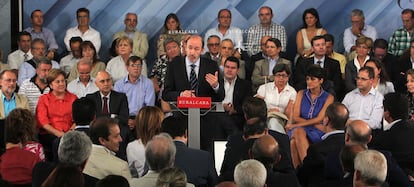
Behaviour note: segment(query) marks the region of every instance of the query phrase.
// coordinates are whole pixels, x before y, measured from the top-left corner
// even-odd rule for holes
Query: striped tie
[[[191,90],[192,90],[196,91],[198,86],[197,75],[196,77],[195,69],[196,65],[195,64],[191,64],[190,80],[190,82]]]

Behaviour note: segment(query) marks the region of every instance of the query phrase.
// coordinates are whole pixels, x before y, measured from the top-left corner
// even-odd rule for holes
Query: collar
[[[124,83],[128,83],[135,84],[141,81],[142,78],[141,77],[142,75],[139,76],[136,83],[133,83],[129,81],[129,75],[127,75],[126,77],[125,75],[124,82]]]
[[[185,58],[185,62],[187,67],[192,65],[193,64],[197,65],[196,66],[196,67],[200,67],[200,57],[195,61],[197,62],[191,62],[188,57],[187,55]]]
[[[94,82],[93,76],[92,78],[91,76],[88,82],[90,82],[88,83]],[[79,77],[77,77],[76,80],[77,83],[81,82]]]
[[[75,127],[75,131],[77,129],[88,129],[91,127],[88,125],[76,125]]]
[[[108,153],[114,156],[116,155],[116,153],[110,150],[104,146],[95,144],[92,144],[92,147],[99,148],[104,150]]]
[[[317,64],[318,60],[319,61],[323,62],[320,64],[323,64],[325,60],[325,56],[324,56],[320,59],[316,59],[318,58],[314,57],[314,64]]]
[[[99,91],[99,92],[101,99],[105,96],[103,95],[102,92]],[[104,97],[110,98],[111,92],[113,91],[110,91],[107,96]]]
[[[387,131],[392,128],[395,124],[403,120],[401,119],[397,119],[399,120],[396,120],[388,124],[384,124],[383,126],[383,130],[386,131]]]
[[[271,57],[267,56],[267,58],[269,62],[272,61],[277,62],[279,60],[279,56],[278,56],[273,59]]]
[[[33,27],[29,27],[29,32],[40,33],[44,32],[43,31],[43,26],[40,30],[40,32],[36,32],[34,28]]]
[[[328,132],[324,134],[321,138],[323,140],[324,140],[330,136],[333,135],[342,133],[343,135],[344,131],[345,130],[337,130],[329,132]]]
[[[10,101],[15,100],[15,95],[14,92],[10,100],[7,100],[6,96],[2,93],[4,92],[1,92],[1,96],[3,101]]]
[[[231,79],[230,85],[235,85],[235,83],[237,79],[237,74],[236,76],[232,81]],[[230,83],[229,82],[228,80],[224,78],[224,82]]]

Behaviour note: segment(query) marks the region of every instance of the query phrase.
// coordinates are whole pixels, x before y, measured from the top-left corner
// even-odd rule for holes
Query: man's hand
[[[193,90],[186,90],[182,92],[181,92],[180,96],[183,97],[195,97],[195,91]]]
[[[206,74],[205,78],[206,80],[212,88],[216,88],[218,85],[218,72],[216,71],[214,75],[210,73]]]
[[[226,112],[228,112],[229,115],[235,114],[236,112],[233,105],[230,103],[227,103],[223,104],[223,107]]]
[[[353,25],[351,29],[352,33],[356,36],[357,36],[361,35],[361,31],[362,32],[360,28],[356,25]]]
[[[47,53],[47,57],[49,60],[53,60],[54,59],[54,55],[55,55],[54,51],[50,50],[52,51],[50,51]]]

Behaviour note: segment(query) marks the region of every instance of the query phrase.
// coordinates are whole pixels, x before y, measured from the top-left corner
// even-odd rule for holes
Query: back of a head
[[[101,145],[99,138],[104,138],[102,139],[108,140],[108,138],[110,134],[110,128],[114,125],[118,125],[116,120],[111,118],[104,117],[100,117],[93,121],[92,125],[90,127],[90,137],[92,141],[92,143],[97,145]]]
[[[242,106],[243,113],[245,114],[246,119],[257,117],[265,119],[267,118],[267,107],[265,102],[261,99],[253,97],[249,97],[245,99]]]
[[[58,154],[59,162],[63,164],[75,166],[80,167],[86,162],[89,157],[91,153],[92,145],[92,143],[90,139],[84,132],[74,131],[70,131],[66,133],[65,133],[63,137],[61,138],[58,149]]]
[[[156,187],[186,187],[187,180],[186,173],[182,170],[178,168],[172,167],[173,168],[168,168],[161,171],[159,175],[156,183]]]
[[[63,187],[79,187],[84,186],[84,177],[82,172],[80,168],[78,167],[60,164],[55,168],[42,184],[41,187],[58,187],[56,186]]]
[[[354,160],[357,154],[362,151],[366,150],[366,148],[364,145],[358,144],[349,144],[351,145],[346,145],[341,149],[340,154],[340,159],[342,167],[344,172],[353,172],[354,170]]]
[[[266,181],[267,173],[266,169],[263,164],[258,161],[253,159],[248,159],[250,160],[245,160],[236,165],[234,173],[234,180],[238,187],[262,187],[264,186]]]
[[[5,121],[5,142],[13,143],[15,144],[20,143],[24,144],[28,141],[33,139],[35,135],[36,131],[36,119],[32,112],[30,110],[21,108],[17,108],[13,110],[12,110],[6,118]]]
[[[366,145],[370,142],[372,136],[371,135],[371,129],[367,123],[361,120],[354,120],[348,124],[346,128],[346,138],[349,138],[349,140],[346,140],[345,144],[350,144],[350,143]]]
[[[172,167],[175,159],[176,148],[171,137],[168,134],[164,133],[160,133],[160,134],[155,136],[148,142],[146,146],[145,153],[146,161],[150,169],[159,172],[163,169],[167,168]]]
[[[267,125],[266,120],[262,118],[255,117],[247,120],[246,119],[246,123],[243,127],[243,134],[245,138],[255,135],[263,134],[267,129]]]
[[[252,147],[252,153],[253,158],[259,161],[263,164],[264,164],[266,168],[270,168],[277,162],[280,157],[279,146],[277,141],[270,135],[263,135],[262,137],[258,138],[255,142]]]
[[[78,125],[88,125],[94,120],[96,112],[96,108],[94,102],[91,100],[85,97],[83,97],[74,101],[72,105],[72,113],[73,119],[77,126]]]
[[[188,118],[186,117],[178,117],[170,116],[166,118],[165,118],[162,123],[162,132],[164,132],[170,135],[173,139],[177,137],[181,137],[185,135],[187,128],[188,122]]]
[[[399,93],[389,93],[384,96],[383,104],[384,108],[384,112],[389,114],[388,115],[394,120],[400,119],[405,120],[407,120],[409,116],[409,102],[406,96],[403,95]]]
[[[341,103],[337,102],[333,102],[335,103],[330,104],[326,110],[326,111],[325,115],[327,116],[329,120],[329,124],[333,129],[340,130],[344,130],[345,128],[345,126],[349,118],[349,112],[345,105]]]
[[[130,186],[128,180],[122,176],[116,175],[109,175],[104,178],[100,180],[96,183],[96,187],[128,187]]]
[[[164,114],[160,108],[159,107],[151,106],[145,106],[140,109],[136,117],[136,125],[137,137],[141,139],[141,141],[145,146],[149,140],[151,140],[152,137],[161,132],[161,125],[162,121],[164,118]]]
[[[385,180],[387,175],[387,160],[383,154],[375,150],[366,150],[357,154],[354,161],[355,174],[354,177],[354,185],[358,181],[364,184],[364,186],[373,186],[377,185],[378,186],[382,184]]]

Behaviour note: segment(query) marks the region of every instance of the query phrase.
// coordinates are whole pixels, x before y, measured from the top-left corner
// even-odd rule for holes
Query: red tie
[[[104,114],[109,114],[108,107],[108,98],[107,97],[103,97],[103,111],[102,109],[103,113]]]

